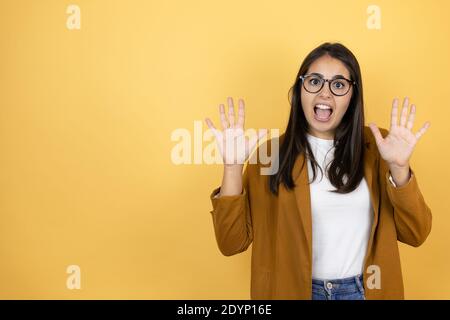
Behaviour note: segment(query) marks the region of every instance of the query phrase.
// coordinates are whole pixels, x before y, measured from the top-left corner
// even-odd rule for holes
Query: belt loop
[[[363,277],[362,275],[359,275],[355,276],[355,277],[358,288],[360,291],[363,296],[365,292],[363,284]]]

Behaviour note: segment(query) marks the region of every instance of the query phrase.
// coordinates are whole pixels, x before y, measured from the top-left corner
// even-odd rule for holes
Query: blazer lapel
[[[308,248],[310,248],[310,255],[312,255],[312,226],[311,207],[310,190],[308,182],[309,177],[307,164],[306,160],[302,168],[303,161],[306,159],[302,152],[297,158],[294,164],[293,175],[294,181],[296,185],[294,189],[295,198],[301,223],[303,227],[305,236],[307,240]]]
[[[377,146],[373,143],[368,142],[366,148],[365,158],[364,163],[364,174],[369,190],[372,204],[373,212],[374,217],[373,222],[372,230],[374,230],[377,225],[378,221],[379,199],[379,186],[378,165],[377,160],[375,154]]]

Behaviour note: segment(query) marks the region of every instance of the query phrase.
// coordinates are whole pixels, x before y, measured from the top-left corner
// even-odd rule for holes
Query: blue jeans
[[[312,279],[312,300],[365,300],[364,290],[363,283],[363,275],[357,275],[357,276],[341,279],[332,280],[320,279]]]

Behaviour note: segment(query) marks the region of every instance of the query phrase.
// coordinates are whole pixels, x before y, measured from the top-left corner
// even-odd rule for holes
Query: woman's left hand
[[[413,152],[415,146],[421,137],[427,130],[430,126],[430,122],[428,120],[415,135],[412,131],[416,110],[415,104],[411,105],[411,111],[407,119],[408,112],[409,100],[407,96],[403,102],[403,106],[400,120],[400,124],[397,124],[398,120],[398,99],[396,98],[393,100],[391,116],[391,124],[389,133],[384,139],[382,136],[377,126],[373,123],[369,123],[369,126],[374,136],[381,156],[391,167],[402,168],[409,167],[409,160]]]

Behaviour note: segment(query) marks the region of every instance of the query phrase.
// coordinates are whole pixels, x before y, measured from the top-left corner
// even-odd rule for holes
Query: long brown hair
[[[351,192],[357,188],[364,176],[364,115],[362,81],[359,64],[353,53],[342,44],[326,42],[316,48],[307,55],[300,67],[295,82],[289,91],[289,100],[291,107],[288,124],[285,132],[280,140],[279,163],[279,170],[269,177],[269,187],[272,193],[277,195],[280,182],[288,189],[293,189],[295,185],[292,175],[294,164],[298,155],[304,153],[306,158],[310,159],[313,172],[313,179],[310,184],[316,179],[316,166],[323,172],[315,159],[306,135],[308,131],[308,124],[301,103],[302,82],[299,77],[307,72],[311,64],[317,59],[323,56],[328,55],[341,61],[348,68],[350,75],[350,79],[357,83],[353,85],[352,96],[347,110],[335,132],[333,146],[335,147],[334,158],[329,165],[328,174],[330,182],[337,190],[330,191],[343,194]],[[302,169],[305,163],[303,160]]]

